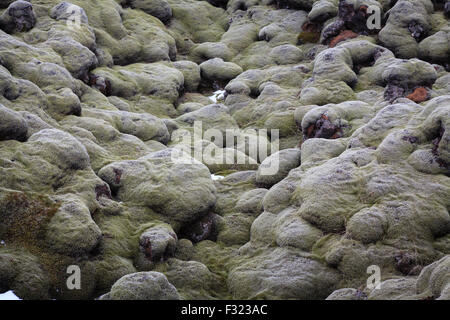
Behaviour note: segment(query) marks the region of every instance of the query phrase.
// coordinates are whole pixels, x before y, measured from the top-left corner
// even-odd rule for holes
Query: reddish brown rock
[[[350,30],[343,30],[338,36],[332,39],[329,45],[330,48],[334,47],[339,43],[346,40],[351,39],[358,37],[358,34]]]
[[[414,92],[408,95],[407,98],[417,103],[420,103],[425,101],[428,100],[428,91],[423,87],[419,87],[414,90]]]
[[[342,137],[342,132],[341,128],[334,125],[324,113],[316,122],[312,124],[307,128],[303,138],[304,141],[311,138],[315,138],[336,139]]]

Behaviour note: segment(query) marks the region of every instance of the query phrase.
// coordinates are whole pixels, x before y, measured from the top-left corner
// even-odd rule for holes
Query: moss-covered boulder
[[[335,289],[339,279],[339,273],[332,269],[324,266],[320,263],[286,248],[279,248],[274,250],[267,250],[266,252],[254,257],[249,261],[232,270],[229,275],[228,282],[235,298],[242,299],[249,299],[253,298],[266,299],[324,299]]]
[[[352,288],[344,288],[335,291],[326,298],[326,300],[363,300],[364,296],[362,292]]]
[[[137,258],[140,268],[152,267],[151,262],[157,262],[165,260],[173,256],[176,250],[178,238],[170,225],[157,225],[146,230],[139,236],[139,257]]]
[[[125,4],[129,5],[133,8],[140,9],[149,14],[154,16],[160,20],[164,23],[168,23],[172,17],[172,10],[168,2],[164,0],[149,1],[137,0],[132,0],[134,1],[125,2]]]
[[[214,292],[220,292],[224,289],[222,288],[219,277],[214,274],[202,263],[195,261],[183,261],[176,259],[169,259],[166,266],[162,267],[161,270],[167,278],[171,284],[173,284],[177,289],[181,298],[184,299],[214,299],[215,295]]]
[[[418,55],[421,59],[438,63],[445,64],[449,60],[450,48],[448,43],[448,39],[450,31],[450,27],[448,26],[440,31],[428,37],[420,42],[418,50]]]
[[[450,297],[450,277],[449,279],[450,271],[450,257],[447,255],[441,259],[431,264],[423,269],[419,276],[417,280],[416,289],[418,294],[423,295],[425,294],[439,300],[448,300]]]
[[[233,63],[229,62],[225,62],[220,58],[215,58],[204,62],[200,65],[202,76],[202,78],[206,80],[213,81],[226,82],[233,79],[243,72],[241,67]]]
[[[0,291],[4,291],[10,289],[14,290],[15,294],[22,299],[33,300],[41,300],[49,298],[49,279],[40,265],[38,259],[34,256],[26,251],[1,248],[0,251],[0,269],[1,273],[0,280]]]
[[[233,52],[229,49],[227,45],[221,42],[203,42],[193,48],[190,52],[190,58],[194,61],[198,63],[202,63],[208,60],[216,58],[220,58],[224,61],[231,61],[234,55]]]
[[[266,186],[271,186],[277,183],[287,176],[290,170],[299,166],[301,158],[301,151],[298,149],[284,149],[271,155],[262,162],[258,169],[256,177],[256,183]]]
[[[83,169],[90,166],[90,159],[86,150],[82,144],[72,136],[66,132],[54,129],[45,129],[33,134],[27,142],[32,143],[38,153],[39,153],[50,162],[62,168],[71,169]]]
[[[0,28],[9,33],[27,31],[31,29],[35,26],[36,22],[36,15],[33,9],[32,4],[26,1],[19,0],[11,3],[6,10],[0,17]]]
[[[225,134],[227,130],[233,130],[238,129],[235,119],[230,115],[229,109],[225,106],[221,104],[212,104],[203,107],[197,110],[187,113],[175,119],[179,122],[189,126],[195,127],[195,124],[200,125],[202,132],[204,132],[210,129],[214,129],[224,133]],[[217,144],[224,146],[226,141],[222,141],[222,145],[218,140]],[[211,135],[214,132],[210,131]]]
[[[263,210],[262,201],[268,190],[263,188],[258,188],[246,192],[242,194],[237,202],[235,207],[236,211],[240,212],[249,213],[256,215],[260,214]]]
[[[215,188],[212,182],[209,171],[204,165],[192,159],[190,163],[177,162],[171,159],[171,155],[164,150],[149,155],[141,159],[113,163],[101,169],[98,174],[104,181],[108,183],[112,190],[121,201],[130,201],[136,204],[150,207],[176,221],[185,223],[197,219],[215,204]]]
[[[81,201],[77,199],[70,199],[61,205],[49,222],[47,227],[46,238],[46,242],[51,249],[57,252],[70,255],[81,255],[94,249],[98,244],[102,236],[101,230],[92,219],[88,207]]]
[[[191,61],[177,61],[173,63],[174,67],[182,72],[184,77],[184,88],[186,91],[193,92],[197,90],[201,79],[200,71],[200,67],[195,63]]]
[[[0,104],[0,117],[1,121],[0,126],[0,140],[8,140],[12,139],[20,141],[24,141],[27,137],[28,127],[27,123],[20,114],[12,110],[11,110]]]
[[[418,50],[418,42],[427,36],[431,28],[430,16],[434,9],[432,2],[427,0],[418,0],[416,1],[398,1],[389,12],[389,16],[385,27],[379,32],[379,38],[382,44],[394,52],[398,56],[402,58],[412,58],[417,56]]]
[[[110,292],[107,296],[107,299],[114,300],[179,300],[180,297],[176,289],[167,279],[164,275],[158,272],[141,272],[127,275],[119,279],[112,287]]]
[[[109,95],[113,95],[126,98],[133,96],[139,93],[154,96],[161,99],[166,99],[172,102],[176,101],[183,86],[184,82],[184,77],[182,72],[160,63],[154,64],[141,64],[131,65],[124,67],[116,67],[115,69],[105,68],[97,68],[91,73],[99,77],[102,77],[110,83]]]
[[[450,252],[449,182],[450,168],[448,3],[425,0],[374,1],[300,0],[123,0],[23,1],[5,0],[0,5],[0,292],[12,290],[22,299],[323,299],[448,299],[448,256]],[[75,265],[81,269],[81,290],[67,289],[68,267]],[[367,289],[368,267],[378,265],[381,271],[381,289]],[[381,8],[381,29],[368,30],[369,6]],[[277,170],[267,173],[268,164],[274,164]]]

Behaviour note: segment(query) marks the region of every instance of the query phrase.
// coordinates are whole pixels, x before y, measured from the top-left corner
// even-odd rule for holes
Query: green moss
[[[299,44],[312,43],[318,43],[318,42],[320,39],[320,33],[316,32],[302,31],[297,37]]]
[[[37,246],[41,246],[45,231],[46,226],[59,208],[60,204],[50,200],[47,196],[43,195],[20,192],[7,192],[0,200],[0,215],[2,223],[0,226],[0,238],[10,243],[16,244],[24,247]]]
[[[175,286],[183,299],[192,300],[192,299],[197,300],[225,299],[228,297],[226,285],[220,276],[210,271],[207,266],[197,261],[183,261],[176,259],[169,259],[167,262],[161,263],[154,269],[166,275],[170,283]]]
[[[32,286],[34,282],[26,277],[22,280],[20,270],[15,281],[19,295],[22,291],[24,299],[44,299],[48,297],[56,297],[62,299],[88,299],[91,295],[96,281],[92,280],[93,273],[86,261],[63,255],[50,250],[45,243],[46,227],[61,205],[44,195],[20,192],[7,192],[0,200],[1,215],[0,238],[5,241],[8,249],[13,255],[14,259],[21,259],[22,255],[31,255],[34,259],[26,258],[26,263],[20,268],[25,272],[30,272],[30,269],[39,269],[42,277],[39,287],[44,283],[47,292],[39,292],[39,296],[35,296],[23,287]],[[67,278],[67,266],[77,264],[82,270],[82,290],[67,290],[66,282]]]
[[[286,137],[298,134],[299,130],[295,122],[294,115],[294,110],[286,110],[288,111],[277,112],[271,113],[267,118],[264,123],[263,127],[267,129],[270,135],[270,130],[279,130],[279,137]]]
[[[199,242],[195,246],[195,252],[193,260],[198,261],[207,266],[210,271],[218,277],[216,281],[220,284],[217,288],[220,289],[214,294],[221,299],[231,299],[231,297],[227,284],[228,273],[233,263],[232,258],[236,256],[239,246],[229,246],[207,240]]]
[[[222,170],[224,171],[219,171],[214,174],[216,175],[223,176],[225,177],[231,174],[238,172],[237,170]]]

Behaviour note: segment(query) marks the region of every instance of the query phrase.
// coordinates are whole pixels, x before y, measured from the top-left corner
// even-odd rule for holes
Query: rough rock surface
[[[22,299],[318,299],[341,300],[388,299],[450,299],[450,25],[450,2],[425,0],[371,1],[335,0],[72,0],[0,1],[0,293],[11,290]],[[77,265],[83,276],[80,290],[68,290],[67,267]],[[369,268],[379,267],[381,284],[379,289],[368,286]],[[368,6],[376,6],[381,14],[380,25],[373,28]]]
[[[110,292],[103,296],[103,300],[179,300],[179,295],[176,289],[167,279],[163,274],[156,272],[139,272],[137,273],[129,274],[119,279],[112,287]]]

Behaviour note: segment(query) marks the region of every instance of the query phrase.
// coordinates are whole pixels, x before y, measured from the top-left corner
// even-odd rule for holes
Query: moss
[[[89,299],[108,292],[103,298],[151,298],[152,281],[143,287],[139,276],[111,291],[118,279],[135,272],[154,270],[165,274],[184,299],[281,298],[324,298],[338,287],[357,288],[366,284],[368,264],[379,264],[386,289],[379,294],[363,291],[373,298],[449,298],[448,260],[425,267],[418,279],[403,276],[450,254],[448,180],[448,96],[449,92],[448,64],[448,24],[440,5],[434,12],[430,0],[398,1],[389,12],[387,24],[379,34],[366,36],[344,33],[332,42],[334,49],[318,43],[321,28],[324,44],[338,35],[339,17],[331,18],[338,10],[338,1],[282,0],[276,7],[259,0],[211,1],[185,0],[70,0],[85,10],[81,28],[69,28],[62,13],[51,9],[57,0],[35,0],[33,4],[38,21],[32,30],[10,34],[0,31],[0,104],[19,114],[5,122],[3,137],[17,139],[0,141],[0,185],[0,214],[0,291],[13,289],[21,298]],[[257,171],[258,163],[246,166],[208,164],[201,173],[191,166],[166,164],[160,157],[170,147],[180,146],[183,128],[191,132],[193,120],[202,120],[208,129],[235,129],[241,134],[246,129],[280,129],[280,149],[301,147],[302,163],[289,164],[270,190],[257,188]],[[175,241],[189,225],[194,225],[206,214],[214,215],[218,236],[194,244],[186,239]],[[67,290],[67,266],[75,264],[81,268],[82,290]],[[230,79],[220,108],[209,108],[211,87],[224,86]],[[202,84],[199,63],[220,57],[224,61],[203,70]],[[395,93],[400,93],[394,105],[382,100],[386,85],[389,101]],[[336,293],[337,297],[361,294],[358,288]],[[404,97],[423,102],[426,89],[432,101],[419,105]],[[147,241],[150,237],[156,253],[149,259]],[[158,232],[142,235],[151,228],[164,228],[163,236]],[[330,123],[338,132],[322,134]],[[212,182],[211,173],[222,175],[224,179]],[[113,192],[98,178],[97,173],[110,183]],[[249,153],[249,144],[237,143]],[[381,1],[385,10],[390,9],[387,0]],[[0,5],[3,9],[13,1],[7,0]],[[223,148],[212,149],[219,156]],[[146,162],[145,172],[138,170]]]
[[[103,231],[103,238],[100,246],[98,249],[101,254],[105,256],[118,256],[130,259],[137,257],[139,249],[139,236],[147,229],[161,223],[159,219],[161,217],[148,209],[134,208],[124,208],[118,216],[112,216],[101,214],[95,216],[95,221]]]
[[[0,238],[4,240],[8,249],[19,260],[23,251],[25,255],[31,255],[33,259],[27,258],[27,263],[23,265],[24,272],[30,272],[29,268],[40,268],[45,276],[43,281],[48,281],[47,292],[39,292],[39,296],[30,295],[25,287],[34,285],[32,279],[15,280],[15,284],[18,294],[24,292],[24,299],[44,299],[48,297],[55,297],[61,299],[70,299],[75,298],[86,299],[91,296],[95,282],[92,278],[93,274],[92,270],[83,258],[79,259],[57,253],[49,249],[45,242],[46,229],[51,219],[59,209],[60,203],[50,200],[46,195],[18,192],[8,192],[0,199],[1,217],[2,221],[0,233]],[[81,267],[84,277],[82,277],[82,290],[67,290],[66,282],[67,278],[67,266],[76,264]]]
[[[112,300],[179,300],[180,298],[176,288],[170,283],[164,275],[158,272],[141,272],[122,276],[112,287],[109,296]]]
[[[213,274],[217,276],[218,288],[221,288],[214,294],[221,299],[232,299],[228,289],[227,282],[228,273],[233,263],[231,258],[236,257],[238,246],[226,246],[223,244],[217,243],[207,240],[208,241],[203,241],[195,245],[195,253],[193,257],[193,260],[203,263]]]
[[[49,280],[45,271],[40,263],[38,258],[26,250],[13,246],[8,246],[0,248],[0,289],[2,292],[10,290],[14,290],[15,294],[24,299],[32,299],[36,300],[49,298]]]
[[[173,19],[171,24],[169,27],[172,32],[179,37],[178,43],[180,43],[182,47],[185,45],[186,39],[188,39],[196,43],[209,42],[217,42],[226,30],[227,18],[224,10],[213,6],[204,0],[200,2],[192,0],[186,0],[182,2],[175,0],[168,0],[173,12]]]
[[[0,237],[6,241],[25,247],[34,246],[41,246],[45,233],[45,228],[59,208],[60,204],[50,200],[47,196],[43,195],[20,192],[6,192],[0,200],[1,215],[2,221],[0,232]]]
[[[183,299],[192,300],[202,300],[227,299],[227,288],[220,276],[217,275],[212,272],[202,263],[195,261],[181,261],[177,259],[169,259],[165,264],[159,264],[155,270],[166,275],[170,283],[172,283],[177,289]]]
[[[291,248],[268,248],[251,256],[251,259],[247,260],[231,270],[228,282],[230,289],[234,294],[234,298],[241,299],[323,299],[336,289],[340,278],[339,272],[318,262],[311,255],[296,251]],[[304,276],[306,272],[309,276]],[[312,270],[310,274],[308,270]]]
[[[227,176],[234,173],[239,172],[236,170],[222,170],[224,171],[219,171],[215,173],[217,175],[226,177]]]
[[[239,213],[234,214],[230,214],[224,215],[223,220],[223,225],[220,229],[217,239],[217,241],[229,246],[236,245],[243,245],[250,240],[250,229],[254,218],[245,214]]]
[[[325,105],[329,103],[340,103],[346,101],[350,101],[355,100],[355,95],[351,87],[348,86],[345,82],[341,81],[336,81],[325,79],[319,79],[309,86],[305,87],[301,92],[300,96],[300,100],[303,105],[310,105],[314,104],[319,105]]]
[[[303,31],[298,35],[298,38],[299,44],[312,43],[318,43],[320,39],[320,33],[317,32]]]
[[[264,122],[262,127],[267,129],[270,134],[270,130],[278,130],[280,137],[286,137],[298,134],[298,130],[299,131],[294,119],[294,110],[286,110],[288,111],[277,112],[271,113]]]

